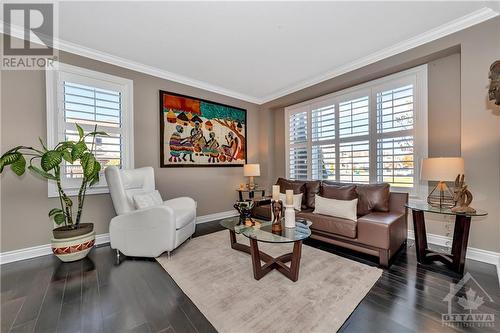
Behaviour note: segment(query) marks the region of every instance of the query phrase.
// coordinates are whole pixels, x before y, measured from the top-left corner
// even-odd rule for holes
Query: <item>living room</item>
[[[184,2],[84,1],[30,2],[2,2],[0,177],[0,243],[1,332],[428,332],[499,331],[500,308],[500,54],[500,2],[304,2]]]

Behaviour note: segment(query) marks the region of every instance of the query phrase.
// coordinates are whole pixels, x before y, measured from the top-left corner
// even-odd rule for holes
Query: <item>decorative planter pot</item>
[[[52,251],[61,261],[66,262],[76,261],[85,258],[95,244],[95,232],[93,229],[93,224],[82,224],[81,228],[77,229],[66,230],[58,228],[53,231],[54,237],[52,240]]]

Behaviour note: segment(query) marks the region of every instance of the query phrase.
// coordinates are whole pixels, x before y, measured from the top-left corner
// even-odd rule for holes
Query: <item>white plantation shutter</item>
[[[94,144],[94,154],[102,166],[100,182],[88,190],[87,193],[107,193],[107,187],[103,173],[106,167],[111,165],[128,168],[133,168],[132,95],[132,81],[118,77],[63,64],[59,64],[59,71],[48,71],[47,78],[47,92],[48,144],[51,148],[61,141],[66,140],[78,141],[79,139],[75,124],[79,124],[86,133],[93,131],[96,124],[98,131],[105,131],[110,136],[97,136],[94,142],[90,137],[86,138],[86,142],[89,149]],[[80,184],[83,174],[82,169],[78,162],[71,164],[64,161],[62,180],[63,187],[68,194],[75,194]],[[57,190],[49,182],[49,196],[57,196]]]
[[[334,180],[343,182],[364,183],[387,182],[394,188],[422,196],[426,191],[425,184],[420,184],[417,172],[420,158],[427,156],[427,108],[426,104],[427,88],[427,67],[425,65],[399,73],[293,106],[285,108],[287,159],[287,177],[294,179],[303,179]]]
[[[121,167],[122,163],[122,151],[121,138],[123,130],[121,124],[122,107],[121,104],[121,92],[100,89],[90,86],[63,81],[64,97],[64,110],[65,132],[66,140],[79,141],[78,133],[75,130],[75,122],[88,129],[97,125],[99,130],[107,132],[110,136],[98,136],[93,143],[91,136],[86,139],[87,146],[90,150],[93,144],[96,158],[101,164],[103,171],[106,166],[113,165]],[[75,178],[83,178],[83,172],[79,162],[72,164],[65,162],[64,177],[68,179]]]
[[[290,116],[289,121],[289,126],[288,130],[289,136],[289,145],[288,158],[289,162],[290,178],[295,179],[308,179],[308,155],[307,150],[308,132],[308,119],[307,112],[303,111],[304,112],[297,112]]]
[[[415,177],[414,130],[415,115],[414,110],[414,84],[401,84],[395,88],[376,92],[376,96],[377,104],[376,108],[377,116],[377,181],[382,182],[388,182],[391,186],[412,188],[416,181]]]
[[[343,138],[362,135],[367,135],[369,132],[369,96],[365,96],[360,98],[339,103],[339,137]]]
[[[336,162],[335,147],[336,130],[335,127],[336,121],[335,104],[324,103],[326,104],[312,109],[311,116],[312,148],[311,160],[312,164],[312,179],[318,180],[329,179],[335,179],[336,175],[335,160]]]
[[[340,172],[340,176],[339,180],[342,182],[359,183],[370,183],[369,174],[369,140],[361,141],[340,143],[340,167],[339,165]]]

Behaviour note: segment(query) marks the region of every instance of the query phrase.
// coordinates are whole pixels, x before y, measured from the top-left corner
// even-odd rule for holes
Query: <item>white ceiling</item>
[[[476,23],[497,14],[489,9],[485,11],[485,2],[470,2],[223,2],[60,2],[59,7],[59,39],[86,48],[110,62],[127,63],[130,67],[192,85],[258,103],[262,103],[369,63]]]

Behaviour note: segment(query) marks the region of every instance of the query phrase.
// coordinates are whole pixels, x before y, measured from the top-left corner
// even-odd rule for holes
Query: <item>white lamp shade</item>
[[[258,164],[245,164],[244,167],[243,172],[244,170],[244,176],[248,176],[246,177],[253,176],[260,176],[260,165]]]
[[[458,174],[464,174],[464,162],[463,158],[459,157],[441,157],[437,158],[427,158],[423,159],[422,163],[421,172],[421,180],[440,181],[451,181],[455,180]]]

